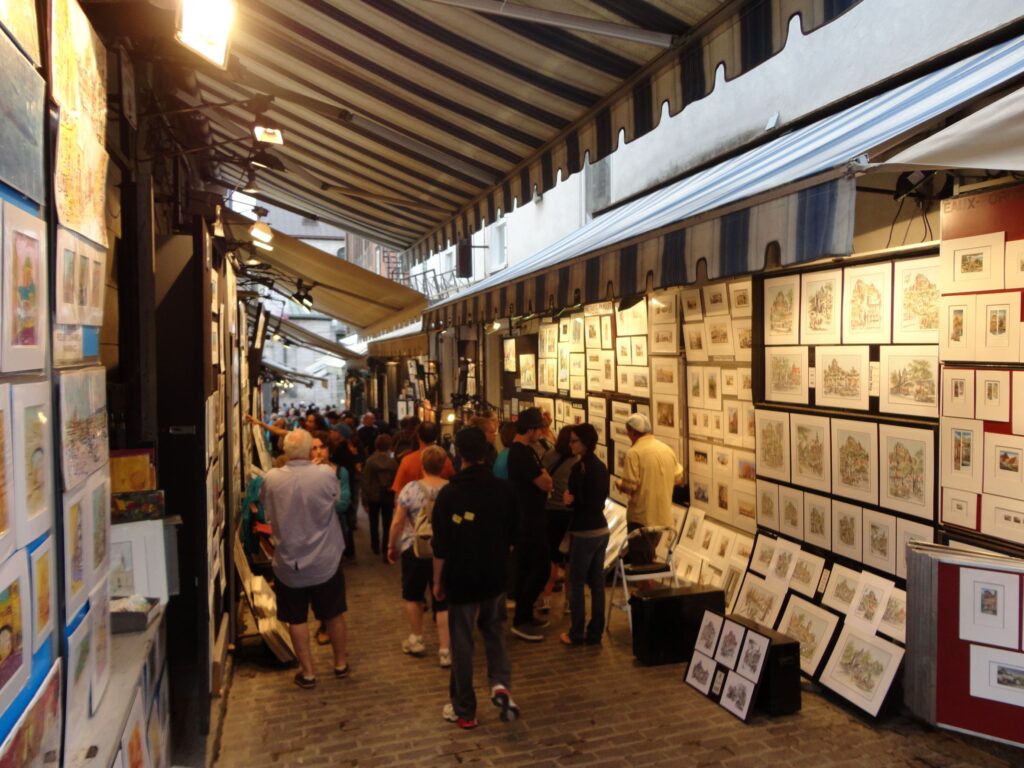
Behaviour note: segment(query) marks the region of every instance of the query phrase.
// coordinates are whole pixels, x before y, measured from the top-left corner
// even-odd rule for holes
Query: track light
[[[269,214],[268,210],[257,206],[253,210],[256,216],[256,220],[248,229],[248,233],[253,239],[254,244],[268,244],[274,239],[274,233],[270,226],[261,219]]]
[[[299,279],[295,293],[292,294],[290,298],[308,309],[312,309],[314,303],[311,295],[311,291],[314,286],[306,286],[303,281]]]
[[[225,67],[230,38],[235,14],[235,3],[230,0],[182,0],[179,12],[176,39],[194,52],[221,68]]]
[[[263,114],[256,114],[253,125],[253,134],[257,142],[276,145],[284,145],[283,131],[275,121]]]

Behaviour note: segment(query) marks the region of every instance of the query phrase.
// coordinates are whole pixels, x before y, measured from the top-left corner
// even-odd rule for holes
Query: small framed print
[[[939,320],[939,257],[897,260],[894,264],[894,294],[893,343],[938,344]]]
[[[931,521],[934,517],[933,491],[935,474],[934,449],[934,433],[930,430],[879,424],[879,442],[882,467],[886,470],[880,478],[880,506]]]
[[[553,393],[557,392],[558,388],[557,383],[557,360],[545,358],[540,358],[537,362],[537,389],[542,392]]]
[[[686,394],[688,407],[702,409],[705,407],[704,382],[704,367],[687,367],[686,371],[687,383],[687,387]]]
[[[875,505],[878,503],[878,426],[875,422],[835,419],[831,419],[832,468],[832,494]]]
[[[841,337],[841,325],[840,321],[841,307],[842,270],[817,271],[801,275],[801,343],[806,345],[825,344],[839,344]]]
[[[671,437],[679,437],[681,430],[681,415],[678,396],[670,395],[656,395],[653,401],[653,429],[655,434]]]
[[[1024,499],[1024,437],[993,433],[984,433],[984,469],[983,486],[986,493],[993,493],[1017,499]]]
[[[584,338],[585,334],[585,317],[583,313],[579,313],[570,316],[570,326],[569,343],[571,347],[571,351],[575,353],[581,353],[585,351],[585,342]]]
[[[975,418],[975,371],[971,369],[952,368],[943,366],[942,373],[943,399],[942,415],[951,417],[971,419]]]
[[[815,349],[815,402],[817,406],[864,410],[869,410],[869,346],[821,346]]]
[[[612,421],[624,423],[633,412],[630,403],[621,401],[613,400],[611,403],[611,415]]]
[[[879,632],[901,643],[905,643],[906,628],[907,598],[905,590],[897,588],[893,588],[886,603],[881,620],[878,627]]]
[[[732,321],[727,315],[707,318],[704,323],[707,337],[709,355],[713,357],[733,357],[734,351]]]
[[[799,343],[800,275],[793,275],[768,279],[764,280],[764,344],[769,345],[794,345]]]
[[[757,465],[758,474],[770,478],[784,482],[790,482],[790,423],[789,414],[785,412],[756,409],[755,414],[756,427]]]
[[[756,444],[756,410],[752,403],[744,402],[741,405],[741,416],[740,425],[743,447],[753,450]]]
[[[1012,388],[1011,395],[1011,430],[1013,434],[1024,435],[1024,371],[1012,371],[1011,384]]]
[[[592,418],[597,418],[604,419],[608,417],[607,400],[603,397],[588,397],[587,400],[588,415]]]
[[[796,563],[789,584],[790,588],[812,599],[816,594],[825,562],[823,557],[802,550],[797,554]]]
[[[602,366],[599,372],[602,385],[601,389],[605,391],[614,391],[616,383],[616,367],[614,357],[614,350],[602,350],[601,355]]]
[[[612,350],[614,347],[614,340],[612,320],[612,315],[600,315],[601,339],[601,348],[605,350]]]
[[[569,356],[569,366],[570,376],[581,376],[585,375],[586,369],[586,355],[582,353],[571,352]]]
[[[746,679],[755,683],[759,680],[769,648],[770,642],[769,638],[752,630],[748,629],[739,655],[736,671]],[[728,680],[726,686],[728,690]]]
[[[695,651],[689,663],[685,679],[686,683],[697,690],[706,697],[711,689],[712,679],[717,666],[714,660],[699,651]]]
[[[839,620],[838,615],[794,595],[790,597],[779,625],[779,631],[798,640],[801,646],[800,661],[801,672],[811,677],[815,675],[828,648]]]
[[[688,323],[683,326],[683,336],[686,359],[691,362],[702,362],[708,360],[708,345],[705,325],[702,321],[697,323]]]
[[[722,369],[722,396],[738,396],[738,375],[736,369],[727,369]]]
[[[586,383],[586,376],[570,376],[570,397],[573,399],[583,399],[587,396]]]
[[[586,368],[588,371],[593,370],[600,371],[603,361],[602,350],[598,349],[587,349],[586,356]]]
[[[975,331],[976,295],[958,295],[956,296],[941,296],[939,302],[939,354],[940,360],[970,361],[975,359]]]
[[[673,394],[678,395],[680,389],[679,368],[679,359],[674,357],[651,357],[652,391],[656,394]]]
[[[757,524],[756,508],[756,493],[749,493],[737,490],[732,493],[735,499],[735,512],[732,523],[736,527],[749,533],[755,533]]]
[[[503,339],[503,353],[504,357],[503,370],[507,372],[515,373],[517,369],[516,364],[517,359],[516,354],[516,338]]]
[[[627,366],[619,366],[617,373],[617,391],[622,394],[632,394],[631,383],[631,374],[630,376],[631,367]]]
[[[943,240],[940,246],[940,287],[943,294],[1001,290],[1004,286],[1005,232],[995,232],[987,234],[962,238]]]
[[[1010,372],[1006,370],[979,369],[975,375],[975,418],[988,421],[1006,422],[1010,421]]]
[[[752,390],[753,382],[752,369],[748,367],[737,369],[737,395],[740,400],[752,401]]]
[[[725,621],[724,617],[706,609],[698,632],[695,647],[695,651],[712,657],[716,651],[722,627]]]
[[[632,341],[631,337],[619,337],[616,342],[616,362],[618,366],[629,366],[633,364],[632,359]]]
[[[717,284],[705,286],[701,289],[703,294],[704,304],[704,312],[706,316],[729,315],[728,291],[726,283]]]
[[[906,551],[908,544],[912,541],[920,541],[928,543],[934,542],[934,529],[929,525],[898,518],[897,523],[897,549],[896,576],[904,580],[907,576]]]
[[[803,346],[793,346],[791,347],[770,347],[765,349],[765,400],[798,404],[808,404],[808,348]]]
[[[720,367],[703,367],[704,385],[704,407],[710,410],[720,411],[722,407],[722,394],[721,371]]]
[[[739,362],[750,362],[752,358],[753,340],[752,322],[750,318],[744,319],[732,319],[732,326],[734,349],[734,357]]]
[[[652,326],[657,325],[666,325],[677,326],[676,303],[676,294],[673,290],[651,295],[649,302],[648,317]]]
[[[831,444],[830,423],[828,418],[792,413],[790,419],[791,441],[791,470],[792,482],[797,485],[830,494],[832,477],[831,464]]]
[[[980,530],[984,534],[1020,544],[1024,544],[1024,502],[986,493],[982,495]]]
[[[704,476],[695,474],[690,476],[691,496],[691,502],[692,508],[707,512],[710,508],[710,502],[712,494],[712,480],[710,475]]]
[[[534,354],[523,354],[518,356],[519,360],[520,389],[525,390],[533,390],[537,388],[537,380],[536,357]]]
[[[774,626],[786,595],[785,590],[772,585],[756,574],[748,572],[739,593],[733,610],[735,614],[745,617],[760,624],[770,627]]]
[[[821,683],[875,717],[884,701],[904,655],[903,648],[852,625],[844,624],[838,640],[821,675]],[[850,659],[857,659],[857,664],[850,663]],[[865,674],[864,669],[871,670]]]
[[[779,486],[774,483],[759,479],[756,482],[756,507],[758,524],[774,531],[779,531]]]
[[[940,422],[940,451],[942,464],[940,469],[943,486],[973,493],[981,493],[983,483],[984,425],[982,421],[941,417]]]
[[[803,539],[803,491],[786,486],[780,486],[779,493],[779,509],[780,515],[779,532],[797,539]]]
[[[868,509],[863,509],[863,529],[862,533],[863,549],[862,562],[866,565],[894,575],[896,567],[896,518],[891,515]]]
[[[630,392],[638,397],[646,398],[650,398],[650,371],[645,365],[644,367],[631,367],[631,371]]]
[[[652,327],[651,333],[650,354],[663,354],[678,355],[679,349],[679,327],[676,325],[662,325]]]
[[[750,280],[728,283],[731,310],[731,314],[733,318],[751,317],[753,305],[752,296],[752,285]]]
[[[970,650],[970,683],[969,690],[972,697],[996,701],[1024,708],[1024,692],[1020,683],[1021,678],[1024,674],[1024,654],[976,645],[971,645]]]
[[[975,297],[976,304],[975,309],[976,313],[974,359],[981,361],[998,362],[1018,362],[1020,357],[1020,316],[1021,301],[1019,290],[1000,293],[982,294]]]
[[[941,490],[942,499],[941,516],[942,523],[948,525],[954,525],[972,530],[978,530],[978,494],[944,486]]]
[[[752,451],[736,450],[733,453],[734,462],[733,467],[734,474],[733,479],[735,485],[739,488],[750,491],[754,491],[754,484],[756,480],[756,469],[755,456]]]
[[[789,581],[796,564],[796,557],[800,550],[798,545],[790,541],[780,538],[776,543],[773,554],[766,576],[768,582],[784,590],[788,588]],[[779,491],[787,490],[783,488]]]
[[[1020,647],[1019,635],[1021,626],[1020,615],[1020,577],[1017,573],[984,569],[961,567],[959,573],[959,638],[963,640],[1016,649]]]
[[[637,366],[648,366],[648,340],[647,336],[635,336],[630,339],[632,347],[632,365]]]
[[[891,302],[892,266],[890,262],[848,268],[844,269],[842,323],[843,327],[842,340],[843,344],[888,344],[891,340]]]
[[[939,383],[938,362],[935,346],[882,346],[880,351],[879,411],[938,418]]]
[[[840,501],[833,501],[832,510],[832,551],[837,554],[859,562],[862,557],[862,520],[863,510],[859,507]]]
[[[831,512],[832,500],[827,497],[809,493],[804,493],[804,517],[803,538],[807,543],[812,544],[826,550],[831,550],[831,524],[832,516]]]
[[[723,624],[714,658],[716,662],[733,670],[739,655],[745,628],[736,622],[726,619]]]
[[[701,299],[701,292],[699,288],[683,289],[680,294],[683,318],[684,322],[702,321],[703,313]]]

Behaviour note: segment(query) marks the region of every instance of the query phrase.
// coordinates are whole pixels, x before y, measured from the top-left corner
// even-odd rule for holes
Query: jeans
[[[383,494],[381,500],[376,502],[366,501],[367,514],[369,521],[371,548],[375,554],[380,552],[381,542],[386,546],[393,517],[394,503],[393,495]]]
[[[515,594],[516,605],[513,622],[513,626],[521,626],[535,621],[534,606],[550,576],[551,562],[548,550],[547,531],[542,517],[540,521],[528,521],[515,546],[517,590]]]
[[[475,622],[484,640],[487,664],[488,686],[501,685],[509,689],[511,676],[509,658],[506,650],[503,626],[506,614],[504,592],[492,598],[476,603],[448,605],[448,616],[452,657],[452,664],[450,676],[450,698],[454,711],[458,716],[468,719],[475,718],[477,702],[473,686],[474,641],[473,636],[473,626]]]
[[[572,536],[569,558],[569,602],[571,614],[571,626],[568,636],[575,642],[584,642],[599,643],[605,628],[604,566],[606,549],[610,537],[608,533],[597,537]],[[591,621],[586,625],[585,585],[591,588]]]

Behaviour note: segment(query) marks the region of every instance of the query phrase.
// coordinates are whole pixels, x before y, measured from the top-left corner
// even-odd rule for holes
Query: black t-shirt
[[[535,450],[527,444],[515,442],[509,447],[508,464],[508,477],[515,490],[520,513],[524,516],[524,521],[529,517],[542,516],[546,505],[547,495],[544,491],[537,487],[534,481],[543,472],[543,466]]]

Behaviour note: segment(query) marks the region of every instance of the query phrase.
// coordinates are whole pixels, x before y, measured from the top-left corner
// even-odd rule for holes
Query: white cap
[[[626,426],[639,433],[646,434],[652,432],[652,426],[650,421],[644,414],[638,413],[634,413],[626,420]]]

